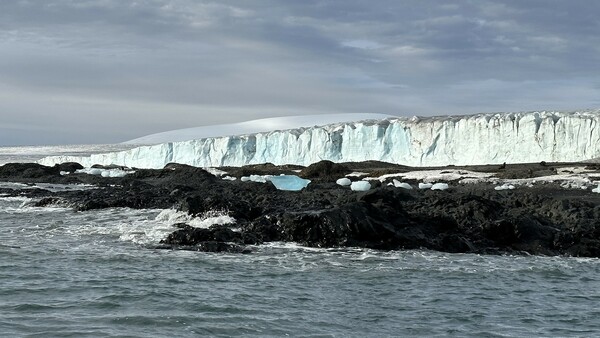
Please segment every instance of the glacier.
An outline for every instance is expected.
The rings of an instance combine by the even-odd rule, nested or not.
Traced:
[[[168,163],[173,162],[203,167],[238,166],[263,163],[308,165],[323,160],[342,162],[376,160],[412,166],[468,165],[552,161],[570,162],[590,160],[600,157],[600,110],[572,112],[528,112],[426,117],[401,117],[358,121],[232,136],[213,137],[184,141],[142,146],[127,150],[87,156],[52,156],[41,159],[39,163],[49,165],[65,162],[78,162],[87,167],[94,164],[113,165],[141,168],[161,168]]]

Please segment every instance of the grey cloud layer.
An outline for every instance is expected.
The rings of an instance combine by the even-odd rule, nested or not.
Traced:
[[[536,109],[573,109],[599,106],[600,75],[597,70],[600,41],[600,4],[592,1],[376,1],[206,1],[176,0],[132,1],[106,0],[96,1],[0,1],[0,144],[115,142],[158,131],[207,124],[225,123],[270,116],[344,112],[377,112],[404,115],[424,115]]]

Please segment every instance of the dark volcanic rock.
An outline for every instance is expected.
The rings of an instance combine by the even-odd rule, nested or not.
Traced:
[[[66,172],[73,173],[77,170],[83,169],[83,167],[81,164],[74,162],[64,162],[66,163],[56,164],[55,167],[58,167],[59,172]]]
[[[50,167],[41,165],[34,163],[8,163],[0,167],[0,177],[4,178],[19,179],[27,178],[40,179],[50,176],[56,176],[60,175],[60,167],[58,166]]]
[[[294,241],[308,246],[325,247],[355,246],[379,249],[412,249],[423,248],[450,252],[559,254],[600,257],[600,194],[578,189],[564,189],[552,184],[496,192],[489,184],[455,185],[448,191],[408,190],[379,185],[366,192],[355,192],[335,184],[334,180],[351,171],[346,166],[323,161],[303,169],[302,175],[314,181],[300,192],[277,191],[272,184],[222,180],[199,168],[173,163],[160,170],[139,169],[133,174],[120,178],[108,178],[83,174],[60,175],[60,171],[75,171],[78,164],[65,164],[48,168],[35,164],[11,164],[0,167],[0,179],[4,181],[24,182],[93,183],[99,187],[91,190],[51,192],[39,189],[27,189],[8,194],[39,198],[35,205],[69,205],[80,211],[111,207],[150,208],[173,208],[200,216],[208,212],[221,211],[235,218],[236,232],[229,226],[214,226],[206,230],[183,225],[162,242],[162,247],[207,251],[245,252],[245,245],[276,241]],[[522,175],[547,174],[551,167],[537,164],[530,166],[507,164],[503,171],[509,176],[520,171]],[[386,170],[383,163],[375,163],[377,170]]]
[[[281,240],[292,241],[311,246],[325,247],[356,246],[383,249],[393,249],[399,247],[399,243],[403,238],[402,229],[409,225],[407,217],[400,212],[395,213],[395,217],[389,218],[381,214],[379,209],[365,202],[354,202],[338,208],[302,212],[288,213],[282,215],[280,223]]]
[[[119,207],[125,207],[137,209],[166,208],[171,208],[176,201],[176,199],[168,193],[168,190],[162,189],[143,182],[130,181],[121,186],[111,187],[106,187],[102,189],[97,189],[78,192],[68,196],[75,200],[72,204],[76,210],[81,211]]]
[[[238,177],[254,175],[278,175],[282,174],[293,175],[297,174],[296,171],[304,168],[303,166],[295,165],[281,165],[277,166],[271,163],[265,163],[263,164],[258,164],[248,165],[241,167],[224,167],[220,168],[225,171],[231,176]]]
[[[207,229],[194,227],[187,225],[179,225],[179,229],[172,233],[165,239],[160,242],[166,248],[184,249],[189,250],[209,252],[221,252],[246,253],[250,251],[243,246],[233,243],[235,242],[239,243],[241,240],[241,234],[233,231],[227,226],[213,226]]]
[[[184,226],[172,233],[164,240],[160,243],[175,245],[195,245],[202,242],[212,241],[221,242],[238,242],[241,238],[240,233],[232,231],[230,228],[223,226],[213,226],[207,229],[205,228],[198,228],[187,225]]]
[[[108,165],[94,164],[90,167],[92,168],[109,170],[112,169],[116,169],[125,170],[130,169],[126,166],[112,164]]]
[[[299,175],[304,178],[309,179],[323,181],[334,181],[341,177],[345,176],[347,174],[351,173],[351,170],[346,166],[342,164],[335,163],[327,160],[324,160],[319,162],[312,164],[302,170]]]
[[[225,197],[219,194],[207,194],[203,195],[195,195],[183,197],[177,209],[189,213],[190,215],[197,216],[201,215],[207,212],[220,211],[224,211],[228,213],[236,219],[251,220],[262,215],[262,208],[256,206],[245,200]]]
[[[183,188],[188,190],[202,188],[207,189],[218,180],[215,176],[203,169],[181,164],[169,164],[163,169],[156,170],[150,169],[138,169],[132,174],[126,176],[127,179],[132,180],[141,180],[153,185],[171,189],[184,187]]]

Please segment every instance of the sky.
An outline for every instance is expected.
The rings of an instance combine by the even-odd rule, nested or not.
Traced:
[[[135,1],[111,0],[11,0],[0,2],[0,145],[20,145],[114,143],[169,130],[279,116],[342,113],[383,113],[401,116],[419,116],[541,110],[576,110],[600,108],[600,1],[515,0],[511,1],[351,0],[249,0],[239,1],[157,0]]]

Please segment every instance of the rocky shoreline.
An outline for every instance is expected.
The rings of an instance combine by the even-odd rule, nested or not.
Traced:
[[[157,248],[223,252],[251,252],[248,246],[275,241],[287,241],[315,247],[361,247],[385,250],[408,249],[426,249],[458,253],[564,255],[587,257],[600,257],[600,195],[588,189],[566,188],[559,182],[522,186],[515,189],[498,190],[488,181],[467,183],[448,179],[449,189],[440,191],[417,189],[418,179],[403,179],[416,188],[409,190],[388,185],[395,178],[390,174],[429,170],[433,168],[413,168],[381,162],[366,162],[337,164],[323,161],[307,167],[295,166],[254,165],[236,168],[218,168],[235,180],[224,179],[199,168],[171,163],[163,169],[138,169],[123,177],[105,177],[74,172],[82,167],[75,163],[66,163],[50,167],[29,163],[14,163],[0,166],[0,181],[28,184],[27,190],[0,184],[0,196],[24,196],[33,198],[32,206],[62,205],[80,211],[116,207],[126,207],[140,209],[173,208],[197,216],[212,211],[223,211],[235,219],[235,223],[198,228],[183,223],[175,225],[172,233],[158,244]],[[435,168],[439,170],[468,170],[486,174],[499,179],[518,179],[557,175],[557,168],[581,166],[596,174],[600,168],[594,164],[535,163],[515,165]],[[312,182],[302,191],[280,191],[269,183],[244,182],[239,178],[251,175],[277,175],[282,174],[295,174]],[[372,189],[360,192],[335,184],[336,180],[353,172],[362,172],[348,178],[355,180],[368,176],[382,178],[371,180]],[[86,184],[96,188],[81,190],[35,188],[38,183],[61,185]]]

